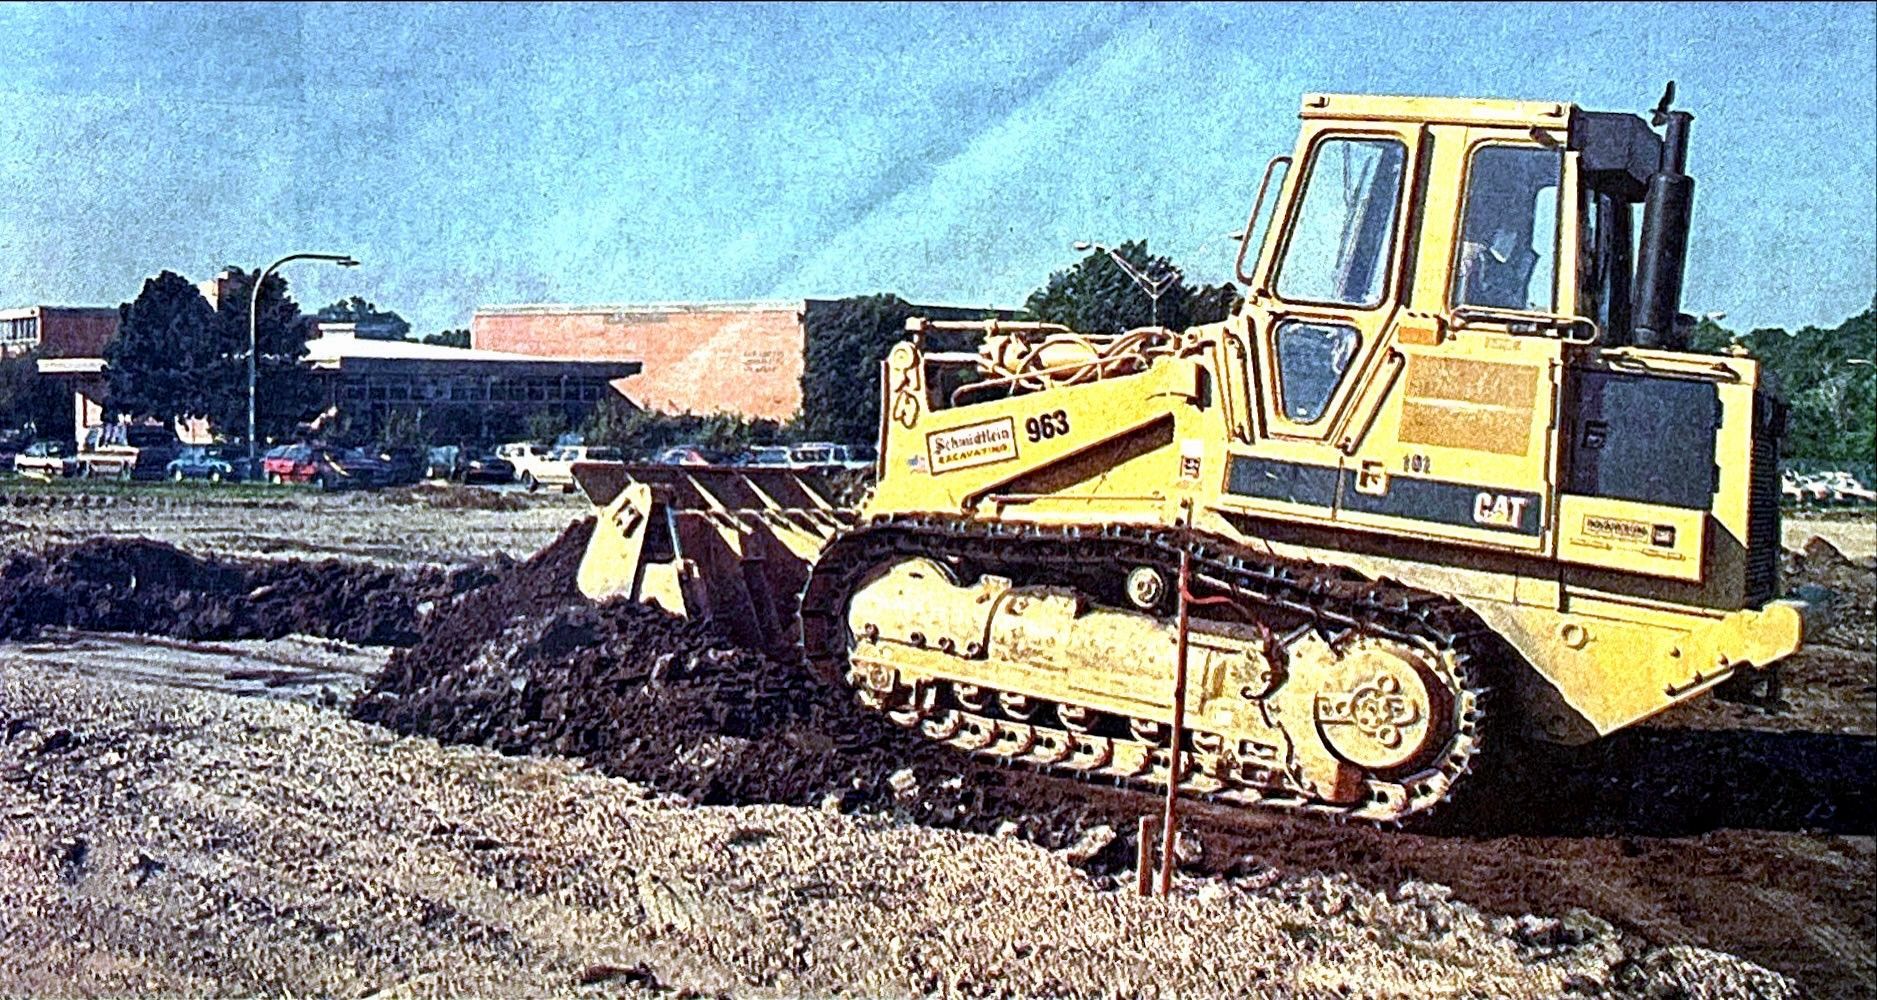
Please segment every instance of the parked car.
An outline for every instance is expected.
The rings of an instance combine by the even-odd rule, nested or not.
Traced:
[[[315,481],[322,490],[356,489],[373,488],[386,484],[388,471],[385,463],[375,453],[363,448],[341,449],[316,449],[317,465]]]
[[[1877,502],[1877,493],[1867,487],[1848,472],[1841,470],[1835,470],[1820,474],[1816,480],[1828,493],[1829,502],[1840,504],[1869,504]]]
[[[317,456],[311,447],[303,444],[278,446],[265,453],[262,464],[263,473],[267,482],[275,484],[311,482],[317,474]]]
[[[181,451],[182,443],[170,427],[159,424],[134,424],[112,423],[90,427],[86,432],[75,461],[75,474],[82,478],[112,478],[120,480],[153,480],[165,477],[170,461]]]
[[[15,458],[31,444],[31,437],[27,432],[17,429],[0,430],[0,468],[12,468]]]
[[[522,484],[532,491],[544,486],[559,486],[565,492],[572,492],[575,486],[571,468],[576,462],[595,461],[623,461],[623,456],[616,448],[597,446],[578,445],[553,449],[546,457],[534,463],[521,477]]]
[[[38,441],[29,445],[14,458],[13,467],[15,472],[21,475],[47,479],[69,477],[75,473],[76,461],[71,449],[62,442],[52,441]]]
[[[760,446],[750,448],[737,458],[735,464],[747,466],[785,468],[791,464],[790,453],[788,447],[774,446]]]
[[[490,449],[473,449],[457,446],[445,446],[430,449],[426,466],[426,478],[451,480],[465,483],[504,484],[514,481],[515,471],[513,464],[506,459],[498,457]]]
[[[558,448],[533,442],[512,442],[497,446],[495,455],[510,463],[516,479],[524,484],[540,481],[539,469]]]
[[[392,446],[380,449],[375,457],[382,467],[381,481],[385,485],[408,485],[416,483],[425,477],[428,456],[426,449],[414,446]]]
[[[187,446],[167,464],[165,471],[166,478],[176,482],[188,480],[204,480],[214,483],[234,480],[238,478],[234,464],[218,449],[201,446]]]
[[[1818,475],[1801,475],[1788,469],[1782,476],[1782,501],[1803,505],[1822,504],[1830,502],[1832,497],[1832,491]]]
[[[375,456],[363,449],[340,449],[302,444],[281,447],[270,451],[262,465],[268,482],[279,484],[314,484],[325,490],[332,490],[375,487],[382,484],[383,464]]]
[[[789,450],[791,467],[802,469],[825,469],[832,468],[855,469],[872,469],[875,462],[875,452],[871,446],[845,445],[823,442],[808,442],[794,446]]]
[[[651,459],[651,464],[664,465],[702,466],[728,464],[727,458],[720,452],[700,445],[687,444],[668,447],[655,454]]]

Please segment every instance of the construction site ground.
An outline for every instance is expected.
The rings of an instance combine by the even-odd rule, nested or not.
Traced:
[[[436,489],[335,496],[296,491],[39,491],[0,484],[0,995],[197,994],[795,996],[1862,996],[1877,992],[1877,678],[1873,674],[1877,521],[1867,516],[1787,517],[1788,575],[1839,591],[1843,623],[1789,665],[1781,708],[1705,699],[1585,749],[1520,758],[1516,795],[1459,801],[1411,832],[1193,805],[1173,901],[1132,894],[1134,820],[1158,808],[1158,795],[962,759],[883,724],[797,671],[642,608],[586,605],[568,594],[585,506],[575,498]]]

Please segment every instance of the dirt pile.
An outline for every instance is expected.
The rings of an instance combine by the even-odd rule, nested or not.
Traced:
[[[147,539],[102,537],[71,545],[13,553],[0,562],[0,639],[28,639],[47,626],[163,635],[192,640],[273,639],[292,634],[316,635],[363,645],[406,645],[418,641],[417,622],[426,607],[491,582],[500,566],[484,565],[448,570],[434,568],[398,569],[333,559],[273,561],[207,558]]]
[[[531,501],[522,495],[459,485],[447,485],[426,482],[383,492],[382,497],[389,504],[405,506],[418,506],[441,510],[517,511],[528,509]]]
[[[1835,621],[1818,640],[1826,644],[1861,650],[1877,649],[1877,569],[1868,563],[1851,559],[1829,541],[1815,536],[1800,550],[1785,549],[1782,554],[1781,579],[1788,593],[1797,593],[1807,587],[1822,587],[1833,592],[1832,608]]]
[[[492,747],[511,754],[542,752],[583,757],[607,773],[636,780],[703,805],[766,803],[821,806],[849,811],[892,811],[930,826],[1022,834],[1046,847],[1067,847],[1100,821],[1087,803],[1048,782],[1044,792],[1009,788],[1024,773],[969,759],[920,739],[857,705],[850,690],[826,684],[799,668],[738,647],[709,624],[680,620],[653,608],[620,600],[596,606],[579,596],[573,579],[591,524],[585,521],[489,587],[465,594],[427,619],[421,644],[397,651],[354,704],[353,716],[405,733]],[[1105,868],[1119,863],[1122,840],[1111,836],[1084,859]]]

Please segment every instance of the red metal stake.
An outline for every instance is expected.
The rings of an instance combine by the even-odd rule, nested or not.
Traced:
[[[1162,896],[1170,895],[1177,833],[1178,788],[1180,784],[1188,665],[1190,546],[1183,546],[1180,557],[1178,589],[1178,614],[1175,685],[1173,695],[1173,716],[1170,742],[1168,779],[1163,822],[1158,892]]]
[[[1170,743],[1168,780],[1164,812],[1158,890],[1163,897],[1170,894],[1177,836],[1178,791],[1181,775],[1188,667],[1190,607],[1196,605],[1230,604],[1230,598],[1224,596],[1198,597],[1191,593],[1191,539],[1189,530],[1183,539],[1179,566],[1175,685],[1173,695],[1173,717]]]

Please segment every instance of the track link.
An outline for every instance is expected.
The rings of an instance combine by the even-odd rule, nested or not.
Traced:
[[[1061,527],[924,515],[883,517],[838,535],[812,570],[801,608],[803,656],[818,675],[854,686],[863,703],[931,739],[971,753],[1130,784],[1166,784],[1171,736],[1150,720],[1127,719],[1128,735],[1072,728],[1062,721],[1079,717],[1077,706],[1048,706],[1049,711],[999,712],[1000,693],[971,688],[967,697],[876,691],[848,676],[847,602],[868,571],[888,561],[922,556],[1030,582],[1054,583],[1111,576],[1117,564],[1176,569],[1183,544],[1191,545],[1193,591],[1229,597],[1243,610],[1312,628],[1333,647],[1370,635],[1426,650],[1452,694],[1450,737],[1427,766],[1409,775],[1367,775],[1364,792],[1355,803],[1323,801],[1288,780],[1285,760],[1270,760],[1268,768],[1233,766],[1215,735],[1189,729],[1183,735],[1182,791],[1227,804],[1309,812],[1374,822],[1393,822],[1426,812],[1446,797],[1479,754],[1486,687],[1480,674],[1492,636],[1465,608],[1454,601],[1385,581],[1368,580],[1336,567],[1282,561],[1214,538],[1198,537],[1186,544],[1175,530],[1131,526]]]

